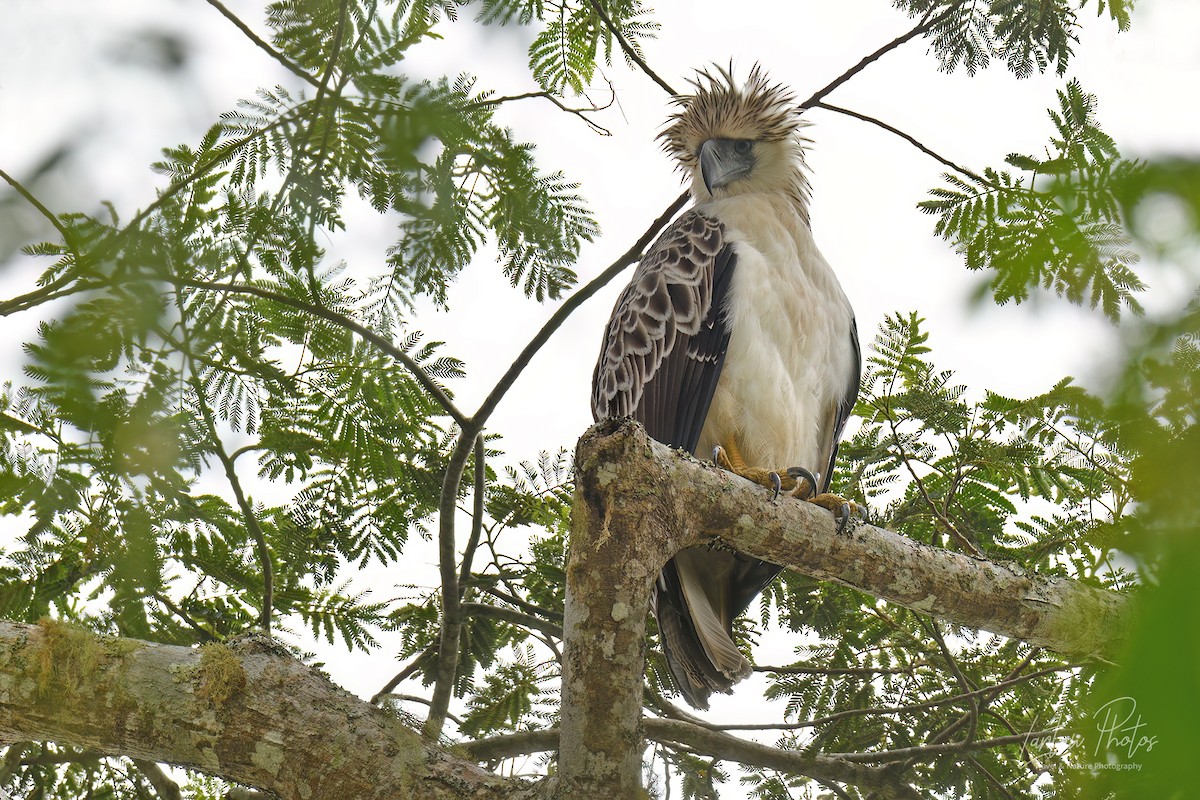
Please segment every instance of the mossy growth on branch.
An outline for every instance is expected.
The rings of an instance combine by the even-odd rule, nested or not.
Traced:
[[[237,656],[227,645],[220,643],[208,643],[200,647],[200,664],[198,672],[196,694],[202,700],[214,706],[223,705],[245,688],[246,682],[245,670]]]
[[[30,638],[25,650],[25,656],[37,685],[38,699],[74,698],[78,696],[80,686],[93,685],[96,672],[107,662],[108,656],[102,643],[95,634],[83,628],[53,618],[43,618],[37,623],[41,634]]]

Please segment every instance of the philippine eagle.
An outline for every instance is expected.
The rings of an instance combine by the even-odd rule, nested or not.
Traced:
[[[840,436],[856,399],[860,378],[860,354],[853,311],[830,265],[817,249],[810,230],[803,122],[793,95],[754,66],[745,84],[738,87],[730,70],[698,71],[692,94],[675,98],[678,109],[659,138],[691,180],[693,206],[666,229],[645,255],[612,312],[593,377],[592,406],[596,420],[632,416],[662,443],[715,459],[724,467],[765,486],[792,491],[841,515],[843,526],[853,504],[827,492]],[[699,546],[679,552],[661,572],[652,599],[667,663],[686,701],[705,709],[712,691],[726,692],[752,669],[732,639],[732,622],[780,571],[782,567],[727,550]]]

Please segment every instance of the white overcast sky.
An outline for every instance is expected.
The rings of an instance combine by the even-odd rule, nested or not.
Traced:
[[[55,211],[97,211],[99,200],[111,199],[126,220],[165,183],[147,168],[162,146],[196,141],[204,128],[260,86],[299,83],[243,37],[203,0],[0,0],[0,166],[19,178],[64,141],[81,142],[65,179],[44,183],[41,196]],[[855,306],[865,347],[886,313],[916,309],[927,318],[935,359],[968,386],[1014,394],[1035,394],[1069,373],[1100,386],[1115,339],[1113,329],[1096,313],[1047,302],[971,312],[967,301],[978,281],[932,232],[933,221],[914,208],[943,172],[942,166],[886,131],[827,112],[812,111],[813,233]],[[940,73],[921,39],[890,53],[826,99],[896,125],[948,159],[975,169],[1000,165],[1007,152],[1041,153],[1053,130],[1045,111],[1070,76],[1099,97],[1099,120],[1128,157],[1200,151],[1200,4],[1192,0],[1141,0],[1127,34],[1087,6],[1080,42],[1066,74],[1018,80],[998,64],[976,76]],[[663,25],[658,39],[644,43],[647,61],[677,89],[695,67],[732,60],[742,76],[755,61],[804,98],[913,23],[884,0],[696,1],[659,4],[653,17]],[[663,90],[620,62],[603,72],[617,90],[616,104],[596,119],[613,133],[605,139],[543,101],[525,100],[502,109],[501,120],[537,146],[542,165],[576,179],[602,224],[602,237],[584,251],[577,270],[585,282],[623,252],[680,191],[680,180],[654,140],[669,110]],[[571,445],[590,422],[588,386],[603,327],[622,279],[585,305],[546,347],[495,414],[491,427],[515,461]],[[463,406],[470,411],[554,308],[523,299],[506,284],[488,250],[457,280],[447,314],[423,308],[413,325],[448,343],[447,351],[466,359],[469,378],[455,388]],[[447,40],[421,45],[403,65],[417,75],[475,73],[480,85],[511,95],[535,89],[524,65],[529,32],[480,27],[466,20],[441,29]],[[380,268],[395,224],[361,207],[350,217],[349,232],[329,238],[331,257],[346,259],[353,271]],[[171,31],[189,43],[181,80],[167,81],[138,64],[130,43],[144,30]],[[396,667],[385,655],[347,657],[322,647],[334,678],[359,694],[373,694]],[[1149,309],[1171,308],[1196,284],[1197,271],[1184,274],[1145,264]],[[19,374],[18,336],[30,336],[36,318],[0,321],[10,346],[0,351],[0,380]],[[0,265],[0,295],[11,296],[31,289],[40,265]],[[739,716],[756,689],[745,685],[735,697],[715,704],[714,715]],[[260,4],[233,0],[227,5],[265,36]],[[377,596],[392,596],[394,576],[372,576]],[[590,96],[602,102],[609,94],[602,80]]]

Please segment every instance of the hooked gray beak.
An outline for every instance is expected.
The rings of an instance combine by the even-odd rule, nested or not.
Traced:
[[[699,159],[702,178],[709,194],[715,189],[723,187],[749,174],[755,163],[753,144],[750,140],[713,138],[706,141],[700,146]]]

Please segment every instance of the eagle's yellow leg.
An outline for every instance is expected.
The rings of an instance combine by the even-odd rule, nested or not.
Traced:
[[[779,490],[817,505],[828,510],[839,518],[839,530],[844,528],[850,516],[865,518],[864,512],[857,504],[833,493],[823,493],[812,496],[816,489],[806,477],[796,477],[794,468],[785,468],[776,471],[747,465],[734,437],[726,437],[714,454],[716,463],[723,468],[765,487]]]
[[[816,492],[816,487],[810,485],[806,479],[793,476],[787,468],[772,470],[748,465],[741,453],[734,437],[725,437],[715,454],[716,463],[723,468],[765,487],[779,490],[803,498]]]

